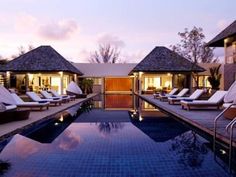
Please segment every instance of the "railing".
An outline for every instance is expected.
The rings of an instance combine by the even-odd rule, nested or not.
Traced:
[[[228,146],[229,152],[229,170],[231,173],[232,165],[233,148],[233,137],[234,139],[233,133],[234,127],[236,123],[236,116],[226,127],[226,132],[229,132],[229,148]],[[217,123],[218,121],[222,116],[225,112],[234,106],[236,106],[236,104],[231,104],[221,112],[214,120],[214,131],[213,146],[213,150],[216,155],[216,146],[217,140],[215,139],[217,139],[216,135],[217,137]]]

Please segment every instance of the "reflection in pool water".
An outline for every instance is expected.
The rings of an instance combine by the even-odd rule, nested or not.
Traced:
[[[141,131],[130,123],[123,123],[123,129],[112,133],[105,136],[96,123],[72,123],[67,129],[50,144],[42,144],[20,135],[14,136],[12,140],[1,153],[0,158],[7,159],[13,164],[6,176],[16,176],[19,174],[36,174],[36,176],[66,176],[63,174],[78,176],[89,176],[92,174],[101,174],[101,176],[109,176],[106,174],[118,174],[114,176],[177,176],[185,176],[185,174],[193,174],[190,176],[199,176],[199,174],[204,174],[207,176],[228,176],[218,164],[214,163],[213,155],[204,145],[204,140],[198,137],[198,141],[193,143],[193,136],[188,136],[193,133],[189,131],[179,135],[173,139],[168,140],[164,142],[155,142],[147,136]],[[186,167],[199,167],[197,168],[187,168]],[[186,143],[190,140],[190,144]]]
[[[10,176],[88,176],[161,176],[173,177],[181,176],[208,176],[222,177],[230,175],[215,161],[212,151],[206,145],[208,141],[200,136],[195,132],[184,126],[182,123],[178,122],[150,106],[145,106],[132,109],[128,114],[128,111],[107,111],[94,109],[81,115],[50,143],[42,143],[30,138],[20,135],[15,135],[12,139],[2,151],[0,155],[0,159],[7,160],[13,165],[5,175]],[[139,119],[141,113],[142,120]],[[126,120],[126,122],[119,121]]]
[[[183,163],[186,167],[197,168],[201,168],[202,164],[204,161],[204,159],[209,150],[208,149],[204,142],[203,138],[202,138],[193,131],[189,131],[187,132],[182,134],[176,137],[172,140],[171,150],[174,151],[175,151],[177,158],[178,156],[178,161],[179,163]]]

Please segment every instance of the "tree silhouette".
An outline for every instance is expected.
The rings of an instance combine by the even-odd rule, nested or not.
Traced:
[[[202,143],[199,136],[193,131],[189,131],[175,138],[174,139],[170,150],[175,151],[179,158],[178,162],[183,164],[192,168],[200,168],[204,160],[204,155],[208,153],[208,150],[204,143]]]
[[[117,48],[118,47],[115,47],[110,44],[100,44],[99,47],[99,49],[92,54],[91,53],[90,60],[88,60],[92,63],[117,63],[119,60],[120,53]]]

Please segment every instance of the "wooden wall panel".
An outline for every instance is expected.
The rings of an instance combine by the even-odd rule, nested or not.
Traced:
[[[131,91],[132,87],[132,78],[106,78],[105,81],[105,91]]]

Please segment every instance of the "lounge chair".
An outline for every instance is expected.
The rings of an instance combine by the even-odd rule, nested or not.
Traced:
[[[195,100],[191,101],[185,100],[181,100],[181,103],[180,101],[183,110],[184,109],[190,110],[190,108],[195,107],[195,108],[206,107],[216,107],[218,110],[222,104],[225,94],[226,96],[227,91],[217,91],[207,100]]]
[[[7,105],[4,103],[0,103],[0,124],[9,122],[13,121],[24,120],[29,118],[29,116],[30,112],[27,110],[22,110],[24,111],[20,110],[21,111],[17,110],[17,106],[15,105]]]
[[[7,105],[1,102],[0,103],[0,112],[11,111],[18,109],[17,108],[17,106],[15,105]]]
[[[40,102],[42,103],[38,102],[24,102],[17,94],[13,93],[11,93],[11,95],[15,101],[17,106],[17,107],[28,108],[39,108],[41,110],[44,108],[48,109],[49,107],[50,102]]]
[[[165,101],[167,98],[167,101],[169,97],[184,97],[182,96],[186,95],[186,93],[190,90],[187,88],[183,88],[178,94],[165,97],[166,96],[160,97],[160,101]]]
[[[232,119],[236,117],[236,105],[235,107],[236,101],[236,80],[230,87],[228,90],[227,94],[225,95],[224,100],[223,108],[228,108],[230,105],[230,108],[224,113],[224,117],[229,118],[227,119]],[[234,105],[231,105],[232,104]]]
[[[38,95],[34,92],[26,92],[26,95],[34,101],[41,103],[50,102],[50,104],[54,104],[57,105],[57,104],[61,105],[62,101],[61,99],[43,99],[38,96],[40,95]]]
[[[85,98],[88,96],[85,94],[83,94],[81,89],[80,88],[75,82],[71,81],[68,86],[66,90],[67,95],[71,95],[69,96],[74,95],[77,97],[75,98]]]
[[[69,96],[71,95],[62,95],[58,94],[58,92],[54,90],[50,90],[50,91],[53,96],[62,98],[62,100],[69,101],[71,100],[75,100],[76,96],[74,95]]]
[[[53,96],[49,93],[46,91],[40,91],[41,95],[45,98],[48,99],[52,99],[56,100],[54,99],[61,100],[63,102],[67,102],[70,100],[66,99],[63,99],[63,98],[59,96],[57,97],[58,96]]]
[[[167,98],[169,96],[171,96],[175,94],[178,90],[178,88],[174,88],[171,90],[172,91],[167,94],[163,94],[159,93],[153,94],[154,98],[162,98],[166,97]]]
[[[225,109],[228,108],[230,108],[224,112],[224,117],[230,119],[234,119],[236,116],[236,100],[232,103],[225,103],[221,106]]]
[[[182,100],[186,100],[190,101],[198,99],[204,92],[204,90],[200,89],[195,90],[189,97],[178,97],[172,96],[168,97],[168,100],[169,104],[173,104],[178,103]]]

